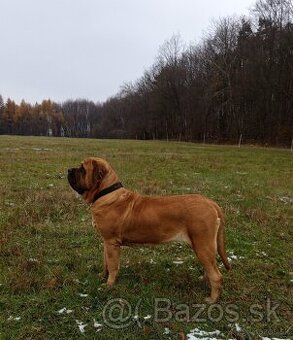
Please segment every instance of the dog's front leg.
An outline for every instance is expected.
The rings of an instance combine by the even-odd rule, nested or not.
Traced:
[[[107,270],[109,274],[107,282],[107,286],[111,286],[115,283],[119,269],[120,263],[120,245],[114,242],[109,241],[105,241],[104,244],[104,250],[106,258],[106,260]]]

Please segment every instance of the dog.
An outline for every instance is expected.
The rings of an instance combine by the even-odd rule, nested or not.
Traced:
[[[142,244],[159,244],[174,241],[186,242],[191,246],[205,270],[205,277],[211,288],[211,295],[206,299],[206,303],[215,303],[219,298],[222,286],[222,276],[216,264],[216,257],[217,251],[226,269],[230,271],[230,266],[225,249],[224,234],[224,217],[221,208],[213,201],[198,194],[178,195],[158,197],[148,197],[128,190],[122,186],[115,171],[108,162],[100,158],[91,157],[83,161],[79,167],[68,169],[68,180],[70,185],[91,207],[93,223],[104,240],[104,267],[103,274],[107,279],[107,285],[111,286],[115,283],[119,269],[120,261],[120,248],[125,245]]]

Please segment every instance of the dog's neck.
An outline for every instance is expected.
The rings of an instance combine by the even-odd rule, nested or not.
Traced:
[[[100,191],[94,196],[93,200],[92,204],[100,198],[117,190],[123,187],[123,186],[121,182],[117,182],[112,185]]]
[[[87,191],[82,195],[85,200],[88,204],[92,204],[96,201],[96,197],[98,197],[99,193],[103,191],[117,183],[120,183],[117,174],[112,169],[109,169],[107,173],[103,179],[100,183],[97,183],[97,185],[93,190]]]

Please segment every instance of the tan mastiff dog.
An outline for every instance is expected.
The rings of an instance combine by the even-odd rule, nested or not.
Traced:
[[[216,257],[217,251],[228,271],[230,267],[225,250],[224,237],[224,223],[222,210],[215,202],[200,195],[191,194],[160,197],[144,197],[137,193],[125,189],[119,181],[116,173],[107,161],[99,158],[89,158],[82,162],[79,168],[68,169],[68,180],[72,188],[80,194],[87,203],[91,205],[92,217],[96,228],[104,239],[104,274],[107,279],[108,286],[112,286],[116,280],[119,269],[120,257],[120,247],[124,245],[141,244],[157,244],[175,241],[182,241],[187,243],[191,246],[205,270],[205,276],[211,287],[211,295],[205,300],[210,303],[214,303],[219,298],[222,282],[222,276],[216,264]]]

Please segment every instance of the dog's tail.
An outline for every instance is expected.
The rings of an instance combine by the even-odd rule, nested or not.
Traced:
[[[231,270],[231,266],[228,260],[226,251],[225,246],[225,239],[224,220],[224,215],[221,208],[217,205],[216,204],[216,209],[218,214],[218,218],[220,219],[219,227],[217,235],[217,249],[218,253],[220,256],[225,267],[228,271]]]
[[[220,256],[224,265],[227,270],[231,270],[231,266],[228,260],[226,251],[225,246],[225,240],[224,221],[222,216],[220,219],[220,224],[217,236],[217,243],[218,253]]]

